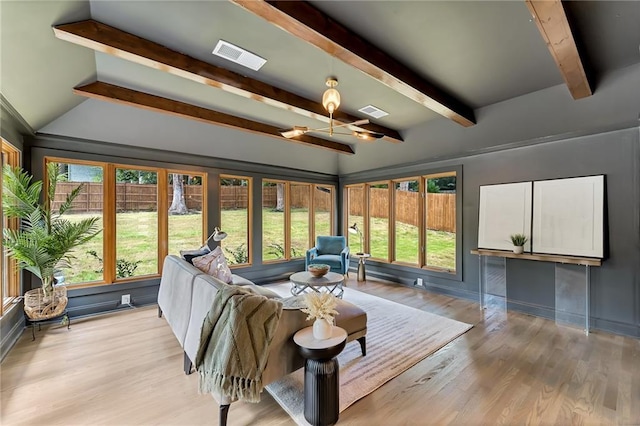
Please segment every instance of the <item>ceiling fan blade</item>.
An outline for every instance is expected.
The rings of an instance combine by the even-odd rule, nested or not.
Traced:
[[[333,128],[345,127],[350,126],[359,126],[370,123],[368,119],[361,119],[363,120],[359,120],[352,122],[348,123],[344,123],[333,125]],[[312,129],[308,129],[308,131],[323,131],[328,130],[332,127],[326,127],[324,128]]]
[[[385,135],[382,133],[367,131],[354,131],[352,134],[358,139],[362,141],[372,141],[374,140],[383,138]]]
[[[293,128],[288,130],[280,131],[281,135],[285,138],[290,139],[295,137],[300,136],[308,132],[309,132],[309,128],[304,126],[294,126]]]

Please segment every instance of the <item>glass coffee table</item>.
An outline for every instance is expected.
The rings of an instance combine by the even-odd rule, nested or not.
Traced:
[[[342,298],[344,290],[343,291],[344,276],[341,274],[330,272],[321,277],[315,277],[308,271],[293,273],[289,278],[292,283],[291,293],[296,296],[313,291],[318,292],[325,292],[334,294],[337,298]]]

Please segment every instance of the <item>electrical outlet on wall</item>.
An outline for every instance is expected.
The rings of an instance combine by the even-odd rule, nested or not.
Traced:
[[[423,279],[421,278],[417,278],[417,285],[418,285],[422,286],[423,284]]]
[[[126,305],[131,303],[131,301],[130,294],[126,294],[121,296],[121,304]]]

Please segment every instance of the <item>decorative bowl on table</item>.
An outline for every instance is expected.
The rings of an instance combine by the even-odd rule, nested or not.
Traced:
[[[323,276],[327,274],[330,270],[330,266],[325,264],[312,264],[308,266],[308,270],[313,276],[318,278]]]

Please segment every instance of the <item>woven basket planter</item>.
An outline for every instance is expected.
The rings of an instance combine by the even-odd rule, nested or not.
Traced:
[[[66,286],[54,286],[52,294],[45,298],[43,293],[42,288],[33,289],[26,292],[24,298],[24,310],[28,317],[33,320],[44,320],[60,316],[65,310],[68,302]]]

